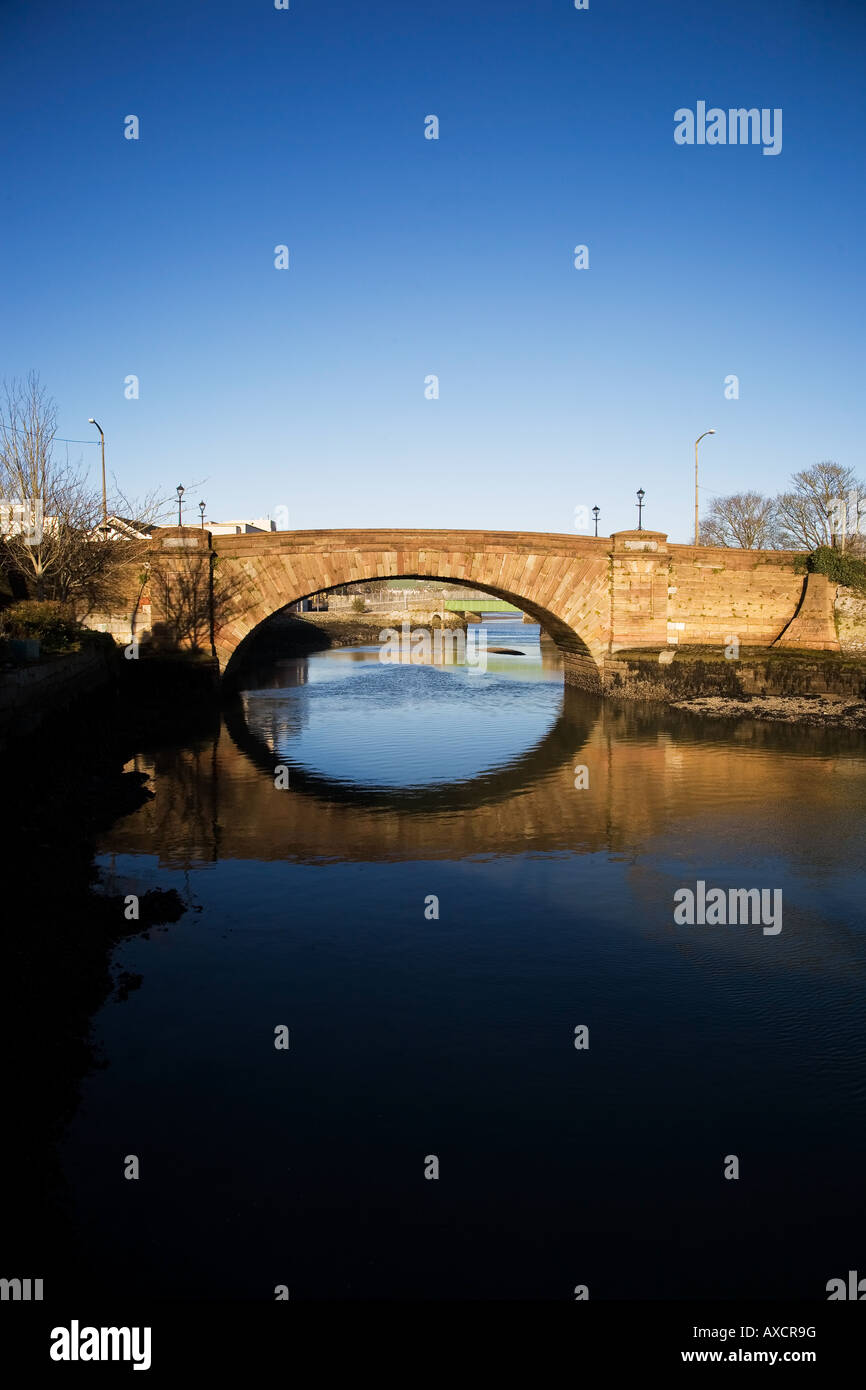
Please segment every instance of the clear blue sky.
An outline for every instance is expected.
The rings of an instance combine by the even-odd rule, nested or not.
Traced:
[[[38,370],[60,406],[60,435],[87,439],[93,414],[106,430],[109,466],[129,493],[200,480],[212,519],[289,511],[289,526],[460,526],[571,532],[576,505],[601,506],[603,533],[633,525],[635,488],[646,489],[645,524],[687,540],[692,516],[693,439],[709,426],[719,434],[700,445],[707,488],[777,490],[793,470],[827,457],[863,469],[863,432],[854,414],[864,392],[864,138],[866,7],[862,0],[593,1],[581,12],[568,0],[293,0],[287,12],[264,0],[0,0],[3,272],[0,376]],[[757,147],[675,146],[673,111],[701,100],[720,107],[783,108],[783,152],[770,158]],[[589,245],[590,269],[573,269],[573,246]],[[274,246],[290,246],[290,270],[274,269]],[[124,139],[124,116],[140,117],[140,140]],[[724,400],[724,377],[740,377],[740,400]],[[426,115],[440,117],[439,142],[424,139]],[[424,378],[439,375],[440,400],[424,399]],[[123,399],[128,374],[140,377],[140,400]],[[70,445],[71,453],[97,465],[96,448]]]

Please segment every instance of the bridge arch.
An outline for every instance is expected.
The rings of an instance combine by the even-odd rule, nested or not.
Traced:
[[[470,581],[444,579],[443,583],[471,584],[473,588],[514,605],[530,616],[555,643],[563,660],[563,667],[567,683],[595,693],[601,692],[600,670],[603,652],[594,653],[587,642],[566,623],[548,610],[512,592],[492,588]],[[342,587],[345,583],[374,581],[378,576],[373,575],[368,579],[344,581],[326,588],[315,589],[277,605],[268,611],[265,605],[256,605],[256,610],[245,615],[249,624],[244,632],[230,646],[221,630],[214,644],[222,675],[226,674],[233,659],[241,647],[263,622],[298,601]],[[432,626],[442,626],[443,610],[438,610],[430,615]],[[424,573],[392,576],[397,578],[414,579],[437,577]],[[260,606],[264,611],[258,616]],[[383,617],[383,627],[388,625]]]
[[[403,537],[374,545],[359,541],[334,545],[333,533],[295,533],[213,538],[217,583],[226,596],[215,603],[214,650],[223,673],[239,645],[264,621],[293,603],[344,585],[394,578],[437,580],[469,587],[514,605],[538,622],[561,652],[566,682],[597,693],[601,690],[601,668],[608,641],[609,558],[603,541],[575,555],[573,546],[554,545],[555,538],[532,537],[533,545],[515,546],[483,535],[458,537],[463,543],[457,550],[453,533],[443,533],[443,543],[431,543],[439,533],[425,533],[423,546],[412,549]],[[345,533],[359,538],[365,533]]]
[[[238,647],[263,621],[296,602],[341,586],[401,577],[427,579],[469,587],[515,606],[538,622],[560,649],[566,682],[599,693],[603,663],[611,643],[612,552],[610,539],[500,532],[402,531],[303,531],[222,536],[187,528],[163,528],[153,540],[159,584],[151,583],[152,622],[178,634],[194,617],[196,637],[179,640],[200,644],[202,621],[210,614],[210,645],[223,673]],[[210,585],[210,604],[202,604],[202,581]]]

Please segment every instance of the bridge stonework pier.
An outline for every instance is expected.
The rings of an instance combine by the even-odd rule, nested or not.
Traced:
[[[148,584],[151,603],[151,632],[155,645],[186,647],[213,653],[215,616],[213,578],[215,555],[210,532],[189,527],[167,527],[157,530],[150,557]]]
[[[619,532],[610,537],[475,531],[341,530],[281,532],[218,536],[191,528],[163,528],[153,538],[150,584],[154,626],[173,634],[178,643],[210,650],[224,672],[241,644],[269,616],[297,601],[342,585],[399,578],[431,579],[468,586],[515,606],[537,622],[559,646],[567,683],[599,693],[606,659],[624,648],[665,648],[672,645],[724,645],[735,635],[744,646],[769,647],[787,632],[787,643],[839,650],[833,623],[833,586],[810,585],[794,570],[796,552],[743,550],[670,544],[665,533],[641,530]]]
[[[665,647],[668,640],[668,599],[670,560],[666,534],[654,531],[637,530],[615,533],[611,538],[611,650],[649,646]]]

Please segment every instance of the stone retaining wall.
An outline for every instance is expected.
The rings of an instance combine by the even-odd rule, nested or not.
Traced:
[[[44,660],[0,675],[0,747],[4,747],[11,739],[30,734],[37,729],[48,715],[56,713],[83,697],[111,686],[115,678],[117,657],[111,648],[99,646]]]
[[[128,645],[135,637],[140,641],[147,638],[150,634],[152,623],[152,609],[149,601],[142,601],[133,615],[129,611],[119,612],[102,612],[89,614],[83,621],[85,626],[94,631],[104,632],[110,634],[119,644]]]
[[[671,545],[668,597],[667,641],[681,645],[717,645],[722,648],[733,635],[745,646],[769,646],[786,630],[799,608],[804,589],[804,577],[794,571],[795,552],[770,552],[739,550],[732,548]]]
[[[835,605],[836,623],[840,646],[843,653],[866,654],[866,598],[849,588],[841,587],[837,590]]]
[[[837,655],[812,654],[804,650],[763,657],[754,651],[745,653],[739,660],[726,660],[713,649],[704,654],[676,653],[672,662],[659,663],[658,654],[632,652],[618,654],[604,662],[604,688],[607,693],[625,698],[642,698],[670,700],[712,695],[735,699],[751,696],[833,695],[866,700],[866,662],[855,659],[849,662]]]

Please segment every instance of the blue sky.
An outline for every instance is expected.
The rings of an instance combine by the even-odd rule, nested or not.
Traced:
[[[287,506],[290,527],[407,525],[574,531],[574,507],[600,505],[602,533],[634,525],[636,488],[646,489],[645,524],[688,540],[693,508],[693,439],[708,427],[719,431],[700,446],[706,489],[777,491],[793,470],[827,457],[863,470],[862,434],[854,415],[864,387],[864,133],[866,6],[856,0],[726,0],[725,4],[592,0],[586,12],[566,0],[439,0],[436,4],[301,0],[278,12],[270,0],[0,1],[3,295],[0,376],[38,372],[59,403],[61,435],[85,440],[93,414],[106,430],[108,464],[128,494],[200,481],[211,519],[263,515]],[[721,107],[783,108],[783,152],[770,158],[755,146],[675,146],[674,111],[701,101]],[[575,244],[589,245],[589,269],[573,269]],[[97,466],[96,448],[70,444],[70,454]],[[274,269],[275,245],[289,245],[290,269]],[[126,115],[140,117],[140,140],[124,139]],[[440,117],[440,140],[424,139],[426,115]],[[726,375],[739,376],[739,400],[724,399]],[[140,399],[123,398],[127,375],[139,376]],[[424,399],[427,375],[439,376],[440,399]]]

